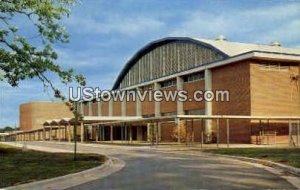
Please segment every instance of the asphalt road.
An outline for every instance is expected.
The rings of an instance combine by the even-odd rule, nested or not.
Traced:
[[[127,163],[122,170],[104,178],[86,183],[75,187],[69,188],[74,190],[101,189],[190,189],[296,189],[284,179],[265,170],[236,160],[220,158],[201,153],[196,156],[182,154],[181,152],[175,153],[167,152],[166,148],[163,152],[159,151],[155,148],[143,147],[135,147],[108,145],[95,145],[91,146],[78,144],[78,150],[83,152],[98,153],[118,158],[123,160]],[[27,144],[70,150],[73,148],[73,144],[62,144],[43,142],[27,142]]]

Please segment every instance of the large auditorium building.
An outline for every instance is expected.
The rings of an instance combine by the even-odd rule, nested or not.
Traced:
[[[138,51],[125,65],[116,79],[112,89],[124,91],[139,91],[154,90],[171,91],[182,90],[187,91],[190,98],[196,90],[227,90],[230,94],[230,101],[169,101],[113,101],[103,102],[93,101],[80,103],[79,110],[84,116],[83,121],[78,133],[78,138],[84,141],[149,141],[153,140],[163,142],[181,141],[206,142],[227,142],[229,137],[231,143],[261,143],[264,135],[268,136],[278,143],[290,141],[291,130],[293,126],[299,127],[300,105],[300,50],[295,48],[284,48],[277,42],[267,45],[241,43],[228,41],[221,36],[214,40],[201,39],[185,37],[171,37],[153,41]],[[72,130],[67,130],[68,125],[72,125],[72,119],[62,115],[60,118],[53,118],[42,123],[41,135],[37,135],[38,140],[60,139],[65,140],[72,140]],[[24,136],[25,132],[19,132],[18,140],[24,140]],[[61,128],[62,132],[58,133],[52,132]],[[228,122],[230,122],[230,127],[228,130]],[[35,129],[30,132],[39,131]]]

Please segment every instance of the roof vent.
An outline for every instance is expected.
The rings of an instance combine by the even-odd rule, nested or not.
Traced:
[[[227,40],[224,35],[220,35],[214,40],[219,41],[227,41]]]
[[[273,42],[269,45],[274,46],[280,47],[281,46],[280,42],[276,41]]]

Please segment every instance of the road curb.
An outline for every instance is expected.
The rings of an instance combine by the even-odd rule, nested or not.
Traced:
[[[244,157],[240,156],[236,156],[220,154],[210,153],[205,153],[208,154],[215,155],[224,157],[231,158],[243,161],[247,161],[248,162],[260,164],[274,168],[277,168],[283,171],[297,176],[300,177],[300,168],[297,168],[290,166],[278,163],[271,161],[254,158]]]
[[[36,190],[34,189],[43,190],[56,189],[56,190],[60,189],[64,189],[72,187],[95,180],[103,178],[112,174],[120,170],[125,166],[125,162],[122,160],[112,157],[106,157],[108,158],[105,162],[105,163],[100,166],[79,172],[65,175],[48,179],[38,181],[19,185],[14,186],[6,187],[3,189],[12,190],[16,190],[20,189],[25,190]],[[32,149],[35,150],[34,146],[29,146],[28,149]],[[14,146],[18,146],[20,145],[16,145]],[[6,144],[8,143],[3,143]],[[9,144],[12,145],[14,144]]]

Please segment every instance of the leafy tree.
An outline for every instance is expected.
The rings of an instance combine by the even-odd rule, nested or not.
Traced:
[[[0,81],[6,81],[13,87],[18,86],[20,81],[30,78],[38,77],[45,87],[50,87],[54,92],[54,96],[65,101],[65,97],[61,93],[53,84],[45,73],[49,71],[58,75],[62,83],[66,84],[75,81],[81,85],[85,85],[85,79],[83,75],[79,74],[75,75],[73,69],[65,70],[60,67],[56,62],[57,58],[57,54],[52,46],[56,43],[69,43],[69,36],[61,22],[60,22],[63,17],[69,16],[70,12],[70,6],[75,3],[76,0],[0,0]],[[37,35],[40,39],[42,46],[36,46],[31,43],[29,38],[24,37],[17,26],[14,21],[15,18],[23,18],[32,23],[32,26],[37,30]],[[77,103],[66,101],[66,106],[73,112],[75,120],[74,129],[76,129],[77,123],[82,117],[77,111]],[[76,160],[76,138],[74,137],[75,141],[74,152],[74,160]]]
[[[8,126],[7,126],[3,128],[0,128],[0,133],[10,132],[11,131],[15,130],[15,128]]]
[[[70,13],[70,8],[75,2],[75,0],[0,0],[0,80],[8,83],[13,87],[18,86],[19,82],[23,80],[38,77],[45,87],[50,87],[57,98],[65,99],[54,85],[46,74],[46,72],[54,73],[58,76],[62,83],[66,84],[74,81],[79,83],[81,85],[85,85],[85,79],[83,75],[79,74],[74,74],[74,69],[65,70],[56,63],[57,55],[53,47],[54,44],[69,43],[69,36],[61,22],[64,17],[68,17]],[[32,25],[36,30],[37,37],[40,42],[38,46],[31,42],[31,39],[22,35],[15,21],[16,18],[23,19],[32,23]]]

